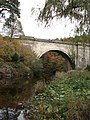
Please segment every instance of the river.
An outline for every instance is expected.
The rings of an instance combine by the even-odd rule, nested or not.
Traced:
[[[23,104],[29,99],[31,98],[34,92],[34,82],[32,82],[32,80],[28,78],[13,78],[11,79],[0,79],[0,120],[25,120],[23,112],[25,111],[24,108]]]

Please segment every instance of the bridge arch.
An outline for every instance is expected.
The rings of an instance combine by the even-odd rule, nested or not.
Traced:
[[[67,41],[62,41],[55,39],[56,40],[52,39],[53,40],[48,39],[44,39],[36,38],[29,36],[25,36],[20,38],[23,40],[22,44],[26,46],[31,48],[32,50],[32,52],[33,50],[38,58],[39,58],[45,53],[51,50],[60,51],[61,54],[68,60],[72,67],[75,67],[77,70],[77,68],[86,69],[84,68],[88,65],[90,65],[90,46],[87,42],[83,47],[83,44],[78,42],[78,43],[71,42]],[[75,60],[74,58],[75,63],[73,65],[73,62],[70,57],[68,53],[73,52],[69,50],[73,50],[73,51],[75,55]],[[83,62],[82,60],[83,58]]]
[[[44,54],[45,54],[49,52],[55,52],[62,56],[66,61],[68,66],[68,70],[74,69],[75,67],[75,63],[73,63],[69,55],[66,53],[60,50],[49,50],[47,51],[46,51],[39,56],[40,59]]]

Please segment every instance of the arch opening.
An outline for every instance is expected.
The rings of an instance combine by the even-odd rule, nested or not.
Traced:
[[[61,51],[57,50],[50,50],[48,51],[43,54],[42,55],[40,58],[42,60],[43,66],[43,74],[42,72],[43,77],[46,81],[52,79],[53,79],[53,77],[57,74],[61,72],[67,72],[68,70],[72,70],[74,67],[73,63],[72,62],[72,61],[68,55]]]
[[[46,58],[48,63],[51,56],[51,59],[54,59],[53,63],[55,64],[55,58],[57,63],[57,59],[58,59],[58,62],[62,62],[62,61],[59,61],[59,60],[64,60],[65,63],[64,64],[66,64],[67,67],[67,70],[64,71],[67,71],[75,68],[75,63],[72,62],[71,58],[69,57],[69,55],[67,55],[67,54],[61,51],[58,50],[50,50],[46,52],[41,55],[40,59],[42,59],[42,61],[45,61]],[[56,56],[54,56],[55,54]],[[61,57],[59,58],[59,57]],[[51,61],[52,62],[52,60]],[[56,53],[56,54],[55,53]]]
[[[65,59],[70,66],[69,65],[70,69],[67,70],[74,69],[75,69],[75,62],[72,61],[70,57],[70,56],[63,52],[58,50],[53,50],[56,52],[64,58],[65,58]]]

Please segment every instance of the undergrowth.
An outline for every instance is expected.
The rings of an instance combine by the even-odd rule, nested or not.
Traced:
[[[43,92],[36,95],[34,97],[31,101],[27,103],[27,106],[29,106],[29,112],[27,116],[26,114],[26,119],[29,120],[90,120],[90,72],[86,71],[76,71],[72,72],[64,73],[62,78],[58,79],[56,79],[49,84],[50,85],[45,85]]]

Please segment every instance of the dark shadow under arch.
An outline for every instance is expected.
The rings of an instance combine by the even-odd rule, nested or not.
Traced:
[[[73,63],[71,59],[67,54],[62,51],[56,50],[50,50],[48,51],[43,54],[42,55],[40,58],[42,58],[42,56],[47,53],[51,51],[52,52],[56,52],[62,56],[67,62],[70,68],[69,71],[71,69],[75,69],[75,63]]]

